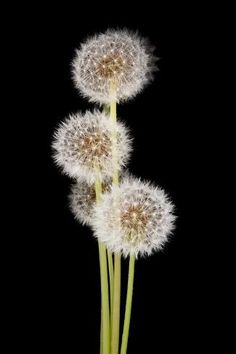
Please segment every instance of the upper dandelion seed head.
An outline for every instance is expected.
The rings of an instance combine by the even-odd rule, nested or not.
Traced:
[[[151,50],[147,45],[145,41],[136,34],[125,30],[109,30],[104,33],[91,38],[81,45],[81,48],[77,51],[76,56],[73,62],[73,78],[76,86],[84,96],[88,97],[92,101],[101,104],[107,104],[113,100],[120,101],[126,100],[136,95],[147,83],[150,79],[153,71],[155,67],[154,62],[154,57]]]

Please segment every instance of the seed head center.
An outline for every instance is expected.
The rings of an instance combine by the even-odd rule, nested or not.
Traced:
[[[111,148],[111,143],[110,139],[108,135],[100,131],[94,131],[90,132],[87,132],[83,137],[79,139],[78,146],[78,150],[81,155],[84,155],[85,160],[87,159],[94,160],[98,160],[109,155]]]
[[[107,55],[103,55],[101,59],[99,61],[98,59],[97,71],[98,75],[103,78],[108,79],[112,79],[116,78],[120,75],[121,75],[127,65],[127,63],[123,57],[118,53],[114,52]]]
[[[121,219],[122,227],[125,229],[126,237],[130,239],[130,241],[135,241],[136,238],[141,238],[144,233],[149,220],[148,215],[145,211],[142,205],[139,205],[135,206],[131,206],[127,208],[129,209],[124,210],[121,215]]]

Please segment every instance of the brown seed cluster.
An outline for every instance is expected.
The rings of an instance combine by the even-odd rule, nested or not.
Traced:
[[[118,77],[124,75],[124,70],[125,72],[130,69],[128,68],[132,65],[130,61],[124,58],[120,53],[116,52],[110,52],[108,55],[104,54],[102,57],[97,59],[96,69],[95,71],[98,76],[102,78],[109,79],[110,79],[115,82]]]
[[[133,49],[128,47],[127,43],[123,42],[116,44],[111,41],[104,45],[99,48],[98,49],[96,45],[91,47],[87,52],[85,57],[81,64],[81,72],[83,80],[81,81],[87,82],[91,89],[100,91],[105,89],[110,91],[111,90],[115,91],[119,90],[119,85],[122,80],[123,84],[126,81],[131,77],[135,65]]]
[[[125,235],[126,240],[135,245],[137,243],[145,239],[148,242],[146,235],[149,234],[149,229],[154,227],[158,227],[162,219],[164,210],[159,206],[155,204],[150,196],[145,194],[143,191],[140,194],[137,190],[136,201],[131,202],[130,204],[128,195],[125,202],[120,215],[121,225]]]
[[[67,136],[65,141],[70,141],[71,145],[72,143],[71,149],[73,157],[78,157],[82,163],[90,167],[95,167],[100,168],[102,163],[107,157],[111,156],[111,146],[112,148],[111,137],[106,132],[96,129],[91,128],[81,134],[73,134],[73,136]],[[69,131],[67,135],[72,135]]]
[[[141,90],[150,80],[155,67],[155,58],[153,57],[152,50],[144,39],[139,37],[136,33],[124,30],[109,30],[104,33],[95,36],[88,39],[77,52],[73,64],[73,77],[76,86],[82,94],[93,102],[101,104],[108,104],[113,100],[120,102],[131,98],[141,91]]]
[[[143,238],[145,234],[145,230],[147,225],[149,221],[149,216],[142,205],[138,204],[137,206],[133,205],[124,210],[121,214],[121,221],[123,229],[126,231],[127,238],[130,242],[134,242],[135,243],[139,238],[139,240]]]

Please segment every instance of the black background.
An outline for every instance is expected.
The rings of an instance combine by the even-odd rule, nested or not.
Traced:
[[[24,169],[19,210],[23,224],[23,236],[14,243],[21,250],[19,266],[14,272],[17,298],[14,304],[16,313],[15,325],[23,330],[17,341],[18,347],[35,352],[39,350],[86,353],[99,353],[100,295],[97,244],[89,229],[78,224],[74,219],[68,207],[68,196],[71,180],[60,173],[53,163],[51,156],[51,142],[55,127],[67,114],[81,110],[92,109],[93,105],[81,98],[72,83],[70,65],[77,47],[87,36],[110,28],[123,27],[139,31],[140,35],[147,37],[156,48],[155,54],[160,58],[154,82],[133,100],[118,107],[118,115],[130,128],[134,137],[134,150],[129,168],[132,173],[163,187],[170,195],[176,207],[177,221],[174,235],[164,251],[149,258],[138,260],[136,267],[133,309],[128,353],[165,353],[177,350],[188,353],[220,345],[227,346],[231,338],[229,321],[225,319],[232,312],[232,241],[226,233],[224,240],[213,231],[218,216],[213,215],[214,176],[215,160],[220,157],[214,139],[217,122],[212,114],[210,81],[212,73],[211,47],[216,35],[209,21],[213,15],[203,9],[178,6],[167,9],[136,4],[132,10],[118,3],[112,5],[83,8],[79,6],[47,8],[41,7],[28,8],[19,22],[20,35],[13,44],[19,46],[22,69],[21,87],[17,87],[23,97],[21,101],[24,107],[23,119],[20,124],[25,136],[21,142],[24,149],[25,162],[19,161],[19,171]],[[122,314],[124,309],[127,264],[124,260],[122,279]],[[226,328],[227,336],[222,335]]]

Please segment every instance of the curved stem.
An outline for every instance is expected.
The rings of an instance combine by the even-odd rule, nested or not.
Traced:
[[[99,256],[100,266],[101,288],[101,305],[102,313],[101,315],[102,319],[101,328],[102,342],[100,351],[102,347],[102,354],[110,354],[110,333],[109,302],[108,279],[107,262],[106,249],[105,245],[101,242],[99,242]],[[96,199],[97,203],[100,199],[102,190],[101,182],[98,178],[95,184]]]
[[[128,281],[127,292],[126,305],[124,323],[122,339],[121,350],[120,354],[125,354],[127,353],[127,349],[129,333],[131,314],[132,305],[133,289],[134,278],[135,264],[135,256],[130,256],[129,267]]]

